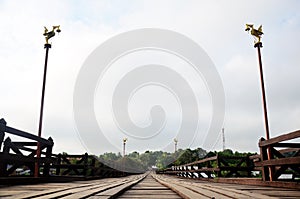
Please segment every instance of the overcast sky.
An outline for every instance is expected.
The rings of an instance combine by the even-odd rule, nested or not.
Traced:
[[[213,62],[223,83],[225,95],[225,115],[224,124],[227,148],[242,151],[258,151],[258,139],[265,136],[262,108],[260,83],[256,49],[253,46],[253,39],[245,30],[245,23],[254,23],[256,27],[262,23],[264,32],[262,53],[271,137],[296,130],[300,128],[300,94],[299,90],[300,58],[298,53],[300,44],[300,2],[295,0],[281,1],[187,1],[179,0],[161,1],[157,0],[141,1],[110,0],[104,1],[28,1],[0,0],[0,69],[1,73],[0,84],[0,118],[4,118],[10,126],[37,134],[45,50],[43,48],[45,41],[43,36],[44,26],[61,25],[62,32],[51,39],[52,45],[49,56],[44,115],[43,137],[53,137],[55,144],[54,152],[82,153],[86,151],[103,153],[106,149],[101,147],[102,143],[99,139],[99,151],[91,150],[82,139],[83,132],[78,132],[73,115],[73,96],[76,79],[84,62],[94,49],[109,39],[121,33],[142,28],[155,28],[171,30],[184,35],[200,45]],[[167,123],[172,125],[166,131],[177,130],[181,113],[174,96],[160,90],[152,91],[153,87],[149,87],[133,96],[129,108],[133,110],[131,117],[139,126],[149,123],[149,112],[152,102],[149,93],[159,95],[162,104],[167,104],[165,108]],[[128,141],[128,151],[160,150],[168,142],[172,142],[173,135],[164,134],[168,141],[162,139],[162,146],[143,143],[142,147],[135,143],[131,137]],[[199,114],[201,131],[207,131],[212,115],[208,96],[196,97],[203,99],[202,106],[204,112]],[[183,141],[179,140],[178,147],[202,147],[204,133],[200,132],[189,145],[182,146]],[[123,133],[115,135],[108,133],[112,142],[119,139],[119,143],[115,143],[115,152],[121,151]],[[222,150],[222,143],[219,135],[214,143],[210,143],[207,150]],[[104,115],[97,109],[98,119],[110,117],[108,110]],[[108,80],[118,81],[119,76],[107,73]],[[95,99],[102,98],[96,92]],[[145,58],[144,63],[152,61]],[[174,60],[174,64],[178,64],[178,60]],[[113,88],[105,87],[108,91]],[[96,108],[102,106],[95,104]],[[148,93],[143,97],[143,92]],[[114,126],[111,122],[108,126]]]

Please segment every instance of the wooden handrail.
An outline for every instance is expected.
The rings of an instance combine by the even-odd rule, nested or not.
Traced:
[[[6,125],[5,132],[15,135],[29,139],[34,140],[43,144],[51,146],[52,144],[53,146],[53,142],[52,142],[48,140],[37,136],[20,130],[7,126]]]
[[[300,164],[300,160],[299,153],[300,143],[294,139],[300,138],[300,130],[298,130],[293,132],[285,134],[266,140],[262,137],[259,142],[260,152],[260,160],[254,163],[256,168],[260,168],[262,173],[262,177],[264,181],[270,181],[279,180],[279,176],[285,172],[292,173],[290,172],[299,173],[298,168]],[[267,152],[268,148],[270,150],[271,154],[270,158],[267,158]],[[288,156],[284,154],[289,153],[293,153]],[[281,150],[275,149],[277,148],[281,148]],[[295,179],[290,179],[293,180]]]
[[[190,166],[201,163],[204,163],[208,161],[217,160],[218,156],[215,156],[211,157],[203,159],[196,161],[186,164],[182,165],[177,165],[180,166]]]
[[[279,137],[272,138],[268,140],[264,140],[259,142],[259,147],[262,147],[271,145],[276,144],[280,142],[290,140],[295,139],[300,137],[300,130],[299,130],[289,133],[278,136]]]
[[[7,133],[29,139],[36,141],[48,146],[53,146],[53,142],[50,140],[45,139],[33,134],[20,130],[7,126],[7,125],[6,121],[2,118],[1,120],[0,118],[0,132],[4,134],[5,133]]]
[[[198,178],[202,178],[199,173],[205,173],[207,176],[207,178],[214,178],[215,176],[222,177],[227,177],[238,176],[240,177],[245,176],[250,177],[252,173],[250,172],[254,170],[254,166],[251,162],[249,155],[243,156],[239,156],[221,155],[217,154],[215,156],[203,159],[186,164],[183,165],[173,166],[162,171],[158,171],[166,174],[182,176],[183,177]],[[234,165],[229,161],[234,160]]]
[[[290,165],[299,165],[300,159],[300,157],[286,157],[288,158],[273,159],[269,160],[265,160],[261,162],[257,163],[257,166],[278,166],[287,165],[285,166]]]
[[[231,156],[221,155],[217,155],[212,157],[206,158],[199,160],[189,163],[182,165],[177,165],[180,166],[192,166],[196,164],[204,163],[209,161],[218,160],[216,159],[221,158],[236,159],[247,158],[247,156]]]

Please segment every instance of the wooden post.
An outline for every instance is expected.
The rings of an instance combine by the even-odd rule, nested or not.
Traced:
[[[1,150],[2,142],[3,142],[5,134],[5,129],[6,123],[4,119],[1,119],[0,122],[0,152]],[[5,176],[6,171],[7,167],[7,164],[5,162],[5,157],[1,156],[4,157],[0,159],[0,176]],[[3,151],[4,153],[4,148]]]
[[[220,170],[221,166],[221,156],[220,158],[219,154],[215,155],[218,157],[216,159],[217,163],[217,167],[219,170],[217,172],[218,178],[221,177],[221,168]]]
[[[60,165],[61,167],[62,156],[61,158],[62,154],[60,153],[59,153],[57,158],[56,167],[56,175],[60,175],[60,167],[61,169]]]
[[[201,176],[200,172],[201,174],[201,172],[197,171],[198,177],[199,179]],[[197,169],[200,169],[200,164],[198,162],[197,166]]]
[[[7,122],[6,124],[6,122],[3,118],[1,119],[0,120],[0,152],[1,150],[2,142],[4,141],[5,131]]]
[[[192,166],[188,166],[187,167],[187,177],[192,178],[192,172]],[[191,167],[190,169],[189,167],[190,167]]]
[[[47,146],[46,151],[46,161],[49,161],[51,158],[53,146],[53,140],[50,136],[48,139],[48,141],[52,143],[51,145]],[[50,163],[46,162],[44,166],[43,172],[43,176],[47,177],[49,176],[50,168]]]
[[[10,155],[9,154],[11,142],[11,140],[8,136],[4,142],[3,150],[3,154],[6,156]],[[7,170],[8,163],[4,157],[4,160],[1,160],[4,162],[1,162],[2,167],[1,165],[2,172],[1,170],[1,176],[6,176],[8,175]]]
[[[84,166],[83,173],[82,173],[85,177],[87,175],[88,165],[88,153],[85,153],[83,157],[83,162]]]
[[[262,166],[262,169],[261,169],[263,181],[268,181],[269,179],[269,172],[268,167],[264,166]],[[263,162],[263,161],[268,159],[268,157],[266,147],[260,146],[260,152],[261,158],[261,162]],[[262,138],[261,138],[259,142],[260,143],[266,139]]]
[[[2,143],[4,139],[5,133],[2,131],[0,131],[0,150],[1,152]]]

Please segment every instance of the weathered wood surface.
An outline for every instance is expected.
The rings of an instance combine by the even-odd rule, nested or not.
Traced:
[[[285,141],[292,140],[300,137],[300,130],[299,130],[289,133],[278,136],[274,138],[268,139],[270,140],[265,140],[259,143],[259,145],[260,147],[272,145],[278,146],[278,143]],[[299,146],[299,143],[295,145],[295,146]],[[286,143],[288,146],[289,144],[289,143]],[[292,145],[294,144],[290,144],[291,145]]]
[[[223,199],[236,198],[252,198],[263,199],[272,198],[293,199],[300,198],[300,190],[298,189],[279,188],[247,185],[222,183],[216,183],[208,182],[192,179],[183,179],[165,175],[149,174],[144,174],[142,175],[135,175],[119,178],[111,178],[88,181],[79,181],[64,183],[48,183],[32,185],[4,186],[0,187],[0,198],[8,199],[43,198],[47,199],[54,198],[64,198],[62,199],[72,198],[76,199],[81,198],[97,199],[98,198],[167,198],[173,199],[178,198],[219,198]]]
[[[188,178],[198,178],[203,179],[214,178],[218,179],[224,177],[228,178],[245,177],[252,177],[254,171],[260,171],[263,181],[268,182],[272,182],[274,186],[280,186],[287,181],[292,182],[288,186],[299,187],[300,171],[300,145],[299,141],[300,135],[300,130],[285,134],[266,140],[262,137],[259,142],[260,151],[259,155],[236,157],[238,156],[226,156],[217,154],[216,156],[206,158],[182,165],[174,165],[158,172],[164,174],[175,175]],[[291,177],[286,178],[287,174]]]
[[[208,178],[221,177],[251,177],[251,172],[254,168],[254,164],[250,160],[250,156],[229,156],[221,155],[217,154],[216,156],[206,158],[192,162],[187,164],[179,165],[174,165],[164,170],[159,171],[159,173],[164,174],[176,175],[184,177],[204,178],[201,173],[205,174]]]
[[[95,156],[89,155],[86,153],[82,155],[57,154],[52,154],[52,150],[54,143],[51,137],[47,139],[42,138],[33,134],[28,133],[24,131],[9,127],[4,119],[0,119],[0,185],[11,183],[14,181],[5,177],[19,177],[17,170],[27,171],[27,174],[33,177],[36,168],[34,164],[38,163],[39,167],[38,172],[40,177],[52,178],[53,175],[60,176],[75,176],[84,178],[89,177],[98,177],[102,178],[107,177],[119,177],[132,174],[127,172],[122,172],[117,169],[112,168],[104,164]],[[27,141],[12,141],[9,135],[13,135]],[[38,142],[41,156],[37,157],[37,150]]]
[[[98,195],[98,198],[109,198],[115,195],[119,195],[119,192],[137,183],[145,177],[145,174],[141,175],[135,175],[126,177],[118,178],[109,178],[97,180],[87,181],[80,181],[69,183],[48,183],[33,185],[3,186],[0,189],[0,198],[11,199],[16,199],[43,198],[47,199],[54,198],[62,198],[66,199],[68,198],[72,199],[87,198]]]
[[[161,198],[161,199],[165,198],[172,199],[176,199],[181,198],[181,197],[169,188],[161,184],[155,180],[152,176],[153,175],[149,175],[139,183],[128,190],[125,193],[118,197],[119,198],[139,198],[143,199],[148,198]]]
[[[260,156],[260,161],[257,161],[254,163],[256,168],[261,168],[262,175],[263,181],[278,181],[280,176],[283,174],[292,174],[290,181],[299,182],[300,172],[300,150],[299,152],[300,145],[299,141],[300,135],[300,130],[285,134],[266,140],[262,137],[259,142],[260,152],[261,158]]]
[[[284,199],[287,198],[292,199],[300,198],[300,190],[298,189],[279,188],[259,186],[249,185],[234,184],[224,183],[214,183],[200,180],[176,178],[177,177],[162,175],[154,175],[154,178],[164,185],[170,188],[176,192],[184,198],[217,198],[227,199],[238,198],[255,198],[259,199],[276,198],[280,198]]]

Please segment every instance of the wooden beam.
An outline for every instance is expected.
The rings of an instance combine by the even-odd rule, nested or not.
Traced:
[[[211,157],[203,159],[190,163],[182,165],[179,166],[189,166],[201,163],[203,163],[214,160],[217,160],[218,156],[214,156],[212,157]]]
[[[53,142],[51,142],[48,140],[37,136],[20,130],[7,126],[6,125],[5,131],[8,133],[22,137],[37,141],[44,144],[49,145],[53,145]]]
[[[284,158],[276,159],[266,160],[262,162],[257,163],[257,166],[272,166],[289,165],[300,165],[300,157],[290,157],[288,158]]]
[[[272,138],[268,140],[260,141],[259,144],[260,147],[272,145],[280,142],[290,140],[295,139],[300,137],[300,130],[299,130],[289,133],[281,135],[277,137]]]

